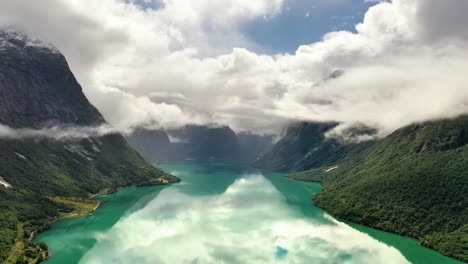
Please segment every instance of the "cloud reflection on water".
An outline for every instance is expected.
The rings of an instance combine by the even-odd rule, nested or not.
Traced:
[[[404,256],[396,249],[380,242],[324,214],[323,217],[328,218],[328,223],[324,224],[322,219],[316,221],[312,218],[302,218],[286,202],[282,194],[266,179],[259,172],[236,180],[224,193],[215,195],[188,195],[175,188],[166,188],[153,200],[140,210],[122,219],[111,229],[104,233],[97,234],[97,244],[82,258],[81,263],[194,263],[345,263],[374,264],[378,263],[393,264],[408,263]],[[278,257],[278,247],[282,253]]]

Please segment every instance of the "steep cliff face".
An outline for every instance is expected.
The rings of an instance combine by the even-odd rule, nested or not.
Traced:
[[[173,138],[175,142],[173,144],[173,152],[175,160],[213,161],[232,162],[247,162],[248,160],[235,132],[230,128],[226,126],[219,127],[197,126],[187,126],[177,130],[169,130],[168,132]]]
[[[274,137],[270,135],[257,135],[252,133],[246,132],[240,132],[237,136],[242,147],[248,154],[251,159],[251,163],[259,159],[267,153],[273,148],[274,144]]]
[[[0,177],[13,188],[6,189],[4,183],[0,187],[0,223],[9,223],[0,225],[0,263],[11,254],[18,259],[32,259],[10,251],[16,237],[27,238],[33,232],[43,229],[51,220],[56,219],[61,211],[71,209],[64,205],[53,202],[47,197],[62,196],[83,198],[93,193],[122,186],[152,184],[174,182],[178,179],[161,171],[146,163],[136,151],[131,148],[120,134],[115,133],[103,136],[80,139],[55,140],[44,138],[22,138],[18,139],[0,138]],[[54,47],[10,30],[2,30],[0,34],[0,124],[15,128],[41,129],[52,126],[98,126],[107,123],[95,107],[90,104],[70,70],[64,57]],[[40,258],[38,248],[28,242],[26,249]]]
[[[96,108],[90,104],[69,68],[64,56],[51,46],[22,34],[10,30],[0,33],[0,91],[0,123],[15,128],[30,128],[39,129],[51,126],[97,126],[106,124],[105,120]],[[20,157],[20,162],[10,162],[0,168],[0,174],[16,188],[34,188],[38,191],[51,194],[43,183],[47,181],[49,186],[59,185],[67,188],[60,191],[63,195],[72,190],[92,192],[102,188],[120,186],[147,181],[154,177],[165,174],[149,165],[131,148],[120,134],[115,133],[106,136],[83,139],[71,139],[63,141],[57,141],[42,139],[28,139],[14,140],[0,139],[2,162]],[[38,179],[37,171],[50,175],[41,181],[34,183]]]
[[[337,126],[339,124],[334,122],[324,123],[310,123],[304,122],[302,123],[294,124],[289,127],[285,135],[280,141],[276,143],[272,149],[263,156],[260,160],[256,162],[256,166],[266,170],[291,172],[302,171],[317,167],[329,166],[338,162],[347,157],[349,153],[358,153],[374,142],[354,143],[343,143],[336,139],[330,139],[326,138],[326,133]]]
[[[160,129],[152,129],[138,128],[130,135],[126,137],[130,145],[134,147],[146,160],[152,163],[168,162],[172,162],[173,151],[173,147],[167,134],[164,130]]]
[[[239,136],[230,128],[226,126],[221,126],[217,127],[189,125],[178,129],[171,129],[166,131],[160,130],[136,129],[133,134],[127,137],[130,144],[138,150],[145,158],[145,159],[154,163],[165,162],[182,162],[187,161],[210,162],[220,162],[249,163],[254,161],[257,155],[269,146],[262,137],[251,135]],[[272,144],[270,139],[270,145]]]
[[[235,132],[230,128],[226,126],[217,127],[188,125],[178,129],[170,129],[166,131],[160,130],[137,129],[132,135],[128,136],[129,142],[148,160],[152,162],[176,162],[187,161],[210,162],[229,162],[242,163],[250,161],[251,156],[243,148]]]
[[[0,53],[1,57],[0,64],[0,123],[14,127],[42,127],[56,124],[93,125],[98,125],[105,122],[102,116],[95,107],[91,105],[84,95],[80,86],[69,68],[64,56],[54,48],[38,40],[32,39],[25,35],[11,30],[0,31]]]

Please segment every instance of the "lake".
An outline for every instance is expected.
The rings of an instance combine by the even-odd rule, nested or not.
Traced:
[[[166,171],[182,178],[182,183],[164,187],[159,186],[123,189],[116,193],[97,197],[103,203],[96,213],[87,217],[68,219],[55,223],[50,230],[39,235],[36,240],[48,243],[51,257],[46,263],[132,263],[136,264],[153,263],[343,263],[375,264],[382,263],[449,264],[462,263],[420,246],[415,240],[353,224],[338,221],[312,204],[311,197],[322,190],[320,184],[299,182],[288,179],[284,173],[263,173],[253,168],[224,164],[175,164],[159,166]]]

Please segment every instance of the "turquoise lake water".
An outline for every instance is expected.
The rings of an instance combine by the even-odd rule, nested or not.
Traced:
[[[459,262],[422,247],[415,240],[356,225],[339,222],[312,204],[311,197],[322,189],[319,184],[293,181],[278,173],[262,173],[256,169],[225,164],[177,164],[161,166],[164,170],[182,178],[182,183],[164,187],[128,188],[113,194],[97,197],[104,203],[93,216],[64,220],[57,223],[48,231],[39,235],[37,240],[48,243],[51,257],[46,263],[130,263],[134,264],[157,263],[324,263],[389,264],[395,263],[436,264],[454,264]]]

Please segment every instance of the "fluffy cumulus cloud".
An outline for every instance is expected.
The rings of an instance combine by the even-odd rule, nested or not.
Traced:
[[[137,125],[176,127],[186,123],[207,124],[217,123],[230,125],[237,130],[249,130],[257,132],[274,132],[285,123],[297,120],[339,121],[345,124],[362,123],[378,128],[382,136],[403,125],[435,118],[449,117],[468,112],[468,92],[463,72],[468,66],[468,18],[463,12],[468,9],[467,1],[451,0],[405,0],[381,1],[368,10],[362,23],[356,25],[356,33],[343,31],[327,33],[318,43],[305,43],[293,54],[262,55],[257,52],[259,48],[241,33],[242,24],[260,17],[274,16],[282,12],[287,0],[192,0],[159,0],[155,9],[143,8],[133,1],[115,0],[40,0],[34,1],[18,0],[0,2],[0,24],[13,24],[54,44],[65,54],[89,98],[115,127],[126,128]],[[337,70],[345,71],[337,78],[326,78]]]
[[[159,195],[143,208],[123,218],[108,231],[96,234],[96,244],[85,254],[80,263],[176,263],[345,263],[373,264],[377,263],[400,264],[409,263],[399,251],[321,213],[317,219],[305,219],[290,205],[279,191],[263,175],[254,173],[238,179],[221,194],[199,195],[184,190],[183,186],[163,190]]]

